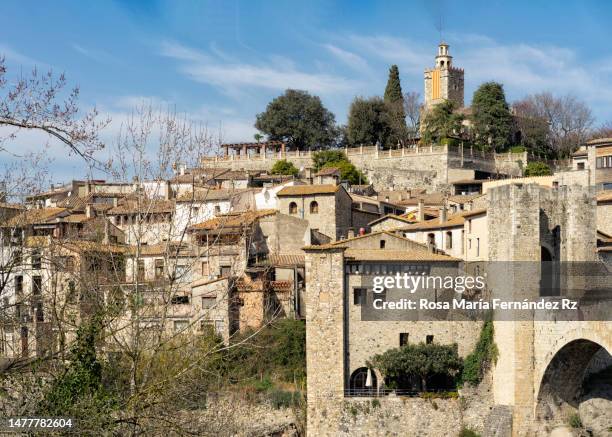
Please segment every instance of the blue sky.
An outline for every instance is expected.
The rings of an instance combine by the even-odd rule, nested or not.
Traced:
[[[431,65],[440,37],[439,24],[442,19],[442,36],[450,45],[456,66],[465,68],[466,102],[470,101],[474,89],[485,80],[497,80],[504,84],[509,101],[534,92],[573,93],[591,106],[599,124],[612,118],[612,51],[610,23],[612,16],[612,2],[604,1],[377,1],[175,1],[79,1],[29,2],[4,0],[0,32],[0,52],[6,56],[10,76],[34,66],[66,73],[71,84],[79,84],[84,107],[96,106],[115,120],[105,134],[110,140],[133,106],[145,100],[158,105],[171,105],[221,132],[225,141],[252,140],[254,115],[264,109],[268,101],[290,87],[307,90],[321,97],[325,105],[335,113],[338,121],[343,124],[350,101],[356,96],[382,95],[389,65],[398,63],[404,91],[423,91],[423,69]],[[82,168],[76,157],[69,158],[56,146],[49,153],[56,154],[55,179],[82,177]],[[27,134],[14,143],[19,147],[39,147]]]

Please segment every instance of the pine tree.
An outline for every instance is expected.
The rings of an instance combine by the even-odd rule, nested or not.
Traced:
[[[407,135],[407,130],[404,107],[404,102],[399,73],[398,65],[391,65],[389,72],[389,76],[384,95],[384,101],[388,111],[392,133],[389,137],[388,144],[392,146],[400,142],[404,141]]]
[[[507,103],[502,85],[495,82],[488,82],[483,84],[475,91],[472,102],[473,118],[473,128],[477,143],[478,142],[491,147],[495,150],[504,150],[509,144],[513,120]]]

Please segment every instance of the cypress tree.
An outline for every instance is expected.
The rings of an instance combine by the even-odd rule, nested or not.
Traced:
[[[475,91],[472,102],[474,132],[476,137],[476,140],[484,145],[492,146],[496,150],[504,150],[509,144],[510,136],[512,129],[513,120],[507,103],[502,85],[495,82],[486,82]]]
[[[388,144],[392,146],[404,140],[407,135],[407,128],[405,118],[404,103],[399,74],[399,70],[397,65],[391,65],[389,72],[389,76],[384,95],[384,100],[389,116],[392,133],[389,137]]]

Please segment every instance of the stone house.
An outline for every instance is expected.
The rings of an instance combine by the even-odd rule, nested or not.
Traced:
[[[572,168],[575,170],[589,170],[589,184],[597,187],[597,189],[612,189],[612,138],[596,138],[588,141],[575,152],[572,155]]]
[[[174,228],[175,201],[167,199],[153,199],[138,195],[126,197],[119,201],[118,205],[106,211],[106,216],[110,218],[113,224],[123,231],[126,237],[126,243],[129,245],[140,244],[155,244],[172,239]]]
[[[612,191],[604,191],[599,193],[598,193],[596,198],[597,204],[597,229],[604,232],[608,234],[612,234]]]
[[[448,215],[448,211],[444,208],[441,208],[439,217],[400,228],[401,234],[410,239],[430,246],[436,249],[441,250],[450,255],[459,258],[463,258],[464,254],[465,235],[464,226],[465,221],[463,213]]]
[[[369,396],[385,392],[384,378],[376,371],[369,370],[367,363],[375,354],[410,343],[423,343],[458,344],[458,353],[463,356],[470,352],[478,336],[480,324],[472,322],[378,320],[369,318],[364,309],[364,304],[375,296],[372,285],[374,277],[381,275],[392,276],[398,273],[414,274],[423,270],[433,275],[455,274],[460,260],[446,255],[431,252],[426,246],[389,232],[379,232],[326,245],[306,247],[306,311],[307,347],[308,435],[334,435],[340,431],[343,404],[354,396]],[[386,302],[400,299],[404,290],[386,287],[380,298]]]
[[[277,193],[279,200],[279,208],[280,212],[306,220],[312,230],[317,231],[337,240],[347,236],[350,228],[354,228],[352,217],[352,209],[353,201],[342,185],[327,184],[323,185],[298,185],[285,187]]]
[[[273,210],[254,211],[250,210],[222,215],[190,227],[192,239],[200,249],[200,260],[202,267],[202,279],[193,285],[198,293],[219,295],[221,288],[227,287],[223,294],[228,301],[228,334],[241,330],[260,327],[264,321],[274,317],[299,317],[299,306],[304,287],[303,272],[299,263],[294,260],[301,247],[310,242],[310,234],[308,221]],[[292,258],[293,263],[286,262]],[[216,281],[222,278],[227,281]]]

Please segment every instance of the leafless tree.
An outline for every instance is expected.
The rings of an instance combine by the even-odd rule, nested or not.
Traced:
[[[421,95],[417,92],[412,91],[404,94],[404,111],[406,115],[406,123],[408,130],[409,135],[412,137],[418,136],[419,129],[420,125],[420,118],[422,110]]]
[[[591,138],[612,138],[612,121],[608,121],[599,126],[598,128],[594,129],[591,135]]]
[[[42,73],[35,67],[29,75],[18,77],[14,81],[7,78],[7,70],[4,58],[0,58],[0,127],[9,128],[0,142],[14,140],[20,130],[32,130],[42,132],[66,145],[72,152],[89,161],[95,161],[94,154],[105,146],[99,135],[100,131],[111,121],[107,119],[100,119],[96,107],[85,113],[78,106],[79,87],[67,91],[67,81],[64,73],[56,77],[52,72]],[[2,150],[7,150],[4,146]]]
[[[550,91],[531,95],[522,100],[515,102],[514,107],[521,111],[521,115],[528,118],[545,120],[548,125],[550,146],[561,157],[567,156],[587,139],[594,120],[591,110],[586,104],[573,95],[554,96]]]

